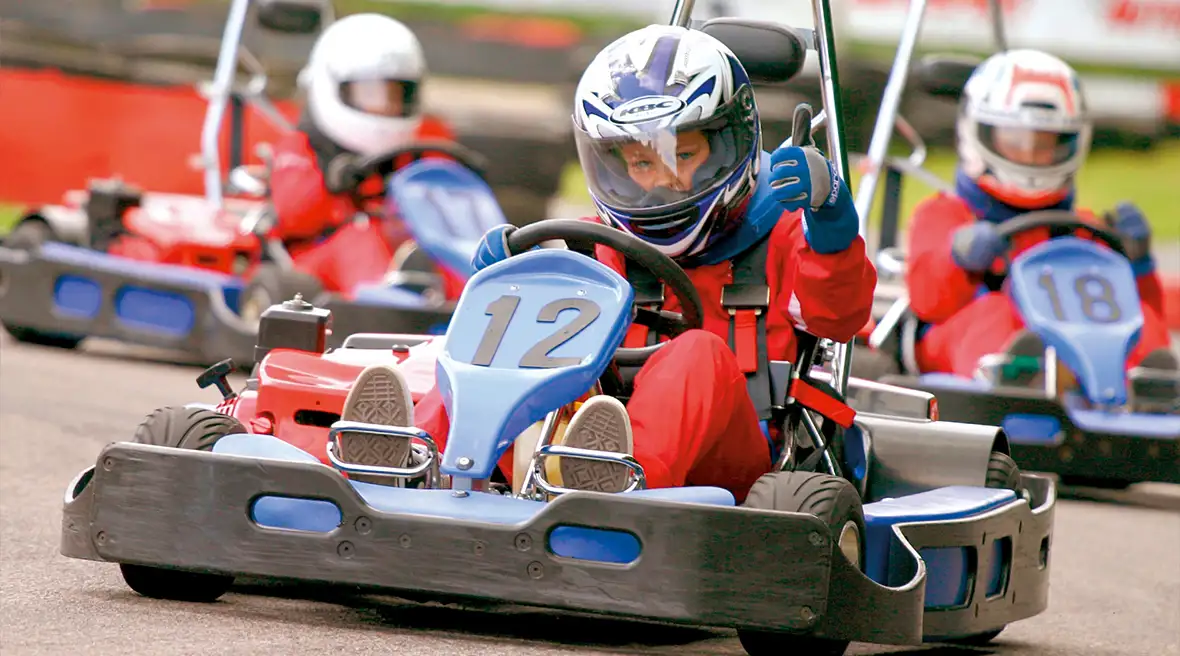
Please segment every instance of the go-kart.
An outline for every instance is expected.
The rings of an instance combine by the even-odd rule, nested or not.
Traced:
[[[855,375],[935,394],[945,419],[1004,427],[1015,459],[1023,469],[1058,473],[1064,483],[1120,488],[1138,481],[1180,482],[1180,381],[1175,373],[1137,368],[1125,372],[1125,361],[1144,324],[1137,284],[1119,236],[1106,227],[1067,212],[1033,212],[1004,223],[1000,231],[1005,240],[1029,231],[1048,231],[1053,238],[1010,258],[1005,275],[989,275],[985,281],[990,291],[1005,290],[1029,330],[1039,336],[1045,347],[1041,358],[988,356],[974,379],[921,371],[913,354],[922,325],[910,310],[903,280],[905,255],[897,245],[902,176],[916,176],[951,194],[949,185],[921,167],[925,152],[920,140],[897,113],[900,91],[885,98],[867,161],[869,173],[856,196],[863,222],[867,222],[877,179],[883,175],[885,182],[877,255],[879,281],[874,328],[856,357]],[[959,57],[930,55],[913,67],[919,91],[956,100],[978,61]],[[914,42],[911,37],[898,52],[889,87],[905,89]],[[907,160],[885,155],[895,124],[916,149]],[[1010,384],[1021,377],[1021,367],[1028,378],[1040,376],[1044,385]],[[1077,232],[1092,234],[1094,242],[1074,236]]]
[[[243,111],[247,101],[282,132],[292,127],[265,97],[266,74],[239,42],[250,4],[258,5],[256,15],[264,27],[287,32],[319,29],[318,0],[234,0],[219,57],[201,142],[205,171],[206,197],[142,192],[119,181],[97,181],[84,192],[69,192],[64,205],[42,207],[27,213],[0,246],[0,321],[17,340],[73,348],[90,335],[184,351],[208,364],[229,356],[245,367],[250,364],[259,311],[298,292],[311,301],[328,292],[333,298],[318,301],[336,309],[335,346],[348,334],[375,325],[394,330],[440,332],[451,313],[442,277],[461,280],[470,269],[462,257],[451,257],[457,244],[435,238],[443,248],[414,248],[414,232],[440,230],[426,224],[453,216],[455,204],[470,203],[473,208],[460,210],[484,223],[458,223],[449,229],[467,243],[466,232],[506,221],[482,180],[483,158],[453,142],[425,141],[362,161],[353,168],[378,175],[389,173],[395,161],[441,154],[466,168],[438,166],[401,181],[408,198],[372,214],[361,214],[311,246],[292,253],[272,234],[264,176],[251,173],[259,167],[241,166]],[[218,140],[227,105],[231,105],[229,183],[222,184]],[[240,54],[253,76],[245,91],[231,87]],[[389,221],[404,223],[400,245],[388,238]],[[421,191],[424,180],[439,184],[439,193]]]
[[[194,405],[160,409],[140,426],[135,441],[110,444],[67,488],[60,551],[69,557],[120,563],[126,583],[146,596],[208,601],[224,595],[237,575],[335,582],[426,595],[451,595],[697,625],[736,627],[748,653],[842,654],[851,640],[905,645],[934,640],[987,642],[1010,623],[1040,613],[1047,603],[1055,489],[1047,478],[1020,474],[1008,457],[1002,429],[938,421],[931,395],[814,370],[823,350],[816,339],[800,332],[797,362],[764,362],[754,377],[769,386],[770,423],[780,428],[777,465],[756,484],[742,507],[724,488],[647,489],[642,464],[629,456],[564,447],[556,438],[574,403],[592,393],[628,398],[627,374],[662,347],[620,348],[632,321],[653,321],[671,335],[702,327],[701,301],[684,271],[651,245],[588,220],[550,220],[523,227],[509,237],[512,257],[479,271],[468,281],[445,336],[352,335],[342,348],[324,351],[324,333],[330,312],[298,303],[268,308],[260,335],[268,337],[256,374],[240,394],[229,388],[223,367],[202,374],[200,385],[217,385],[225,398],[216,410]],[[444,451],[421,429],[338,421],[343,396],[362,364],[396,363],[418,396],[437,380],[452,423]],[[763,23],[728,19],[699,26],[729,44],[754,75],[759,54],[793,52],[800,64],[807,47],[795,31]],[[568,248],[533,248],[553,242],[609,246],[652,275],[680,300],[684,314],[639,312],[628,280],[596,260]],[[549,480],[545,463],[554,457],[614,460],[632,471],[626,491],[616,494],[575,491]],[[412,441],[417,454],[411,466],[398,468],[349,462],[350,439]],[[497,464],[510,446],[519,465],[507,481]],[[817,0],[817,16],[829,16],[828,2]]]

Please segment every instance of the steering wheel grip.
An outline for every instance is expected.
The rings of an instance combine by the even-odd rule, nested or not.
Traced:
[[[643,267],[658,279],[666,282],[682,308],[681,326],[686,330],[703,328],[703,311],[701,301],[695,287],[682,268],[655,247],[620,230],[595,222],[570,219],[553,219],[530,224],[512,231],[507,240],[510,252],[522,253],[547,241],[560,239],[569,242],[578,242],[603,245],[615,249],[628,259]],[[642,365],[662,344],[637,348],[618,348],[614,360],[621,365]]]
[[[1057,228],[1071,230],[1083,229],[1089,231],[1099,240],[1121,255],[1127,258],[1127,252],[1120,236],[1113,231],[1094,224],[1071,211],[1065,210],[1043,210],[1030,212],[1013,218],[1000,224],[997,230],[998,235],[1007,240],[1018,234],[1040,228]]]

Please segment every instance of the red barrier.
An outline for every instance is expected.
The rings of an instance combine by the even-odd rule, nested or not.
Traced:
[[[0,69],[0,201],[27,204],[59,202],[65,190],[84,187],[88,178],[121,176],[126,182],[153,191],[203,195],[202,173],[194,164],[200,150],[200,134],[207,103],[192,86],[154,87],[69,75],[53,70]],[[247,163],[257,162],[252,149],[259,141],[274,141],[279,131],[251,109],[246,112],[246,145],[244,153]],[[279,109],[292,120],[298,113],[293,103],[279,103]],[[228,115],[221,143],[228,143]],[[222,148],[222,167],[226,166],[226,148]]]
[[[1171,331],[1180,332],[1180,275],[1173,275],[1171,276],[1165,276],[1163,280],[1165,323]]]

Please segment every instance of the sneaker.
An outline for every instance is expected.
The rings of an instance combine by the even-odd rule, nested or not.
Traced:
[[[413,426],[413,405],[409,387],[403,375],[396,368],[382,364],[367,366],[355,380],[344,403],[340,420],[401,427]],[[349,463],[364,465],[403,468],[408,466],[411,454],[411,439],[361,433],[341,432],[339,438],[340,459]],[[350,475],[353,480],[389,484],[392,479],[379,476]]]
[[[1042,339],[1031,331],[1024,329],[1017,333],[1001,355],[998,379],[999,385],[1045,390],[1045,363],[1046,348]],[[1056,369],[1056,385],[1054,393],[1057,399],[1069,392],[1079,390],[1078,384],[1073,373],[1058,359]]]
[[[614,397],[598,395],[592,397],[583,404],[572,417],[565,432],[561,445],[575,448],[631,455],[633,451],[633,438],[629,418],[624,405]],[[560,458],[561,485],[568,489],[616,493],[626,489],[631,469],[624,464],[577,458]]]

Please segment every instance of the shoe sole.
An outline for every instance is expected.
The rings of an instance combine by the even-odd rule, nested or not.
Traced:
[[[341,421],[352,421],[391,426],[408,426],[410,422],[411,397],[401,377],[386,367],[374,367],[363,371],[354,384],[345,402],[341,417]],[[342,461],[361,465],[391,467],[407,467],[411,448],[411,440],[361,433],[343,432],[338,435]]]
[[[630,444],[621,444],[618,437],[627,435],[630,429],[628,417],[615,406],[603,404],[594,404],[579,411],[568,426],[563,444],[569,447],[616,453],[630,453]],[[615,493],[624,490],[628,481],[630,469],[624,464],[577,458],[560,458],[560,468],[563,486],[569,489]]]

